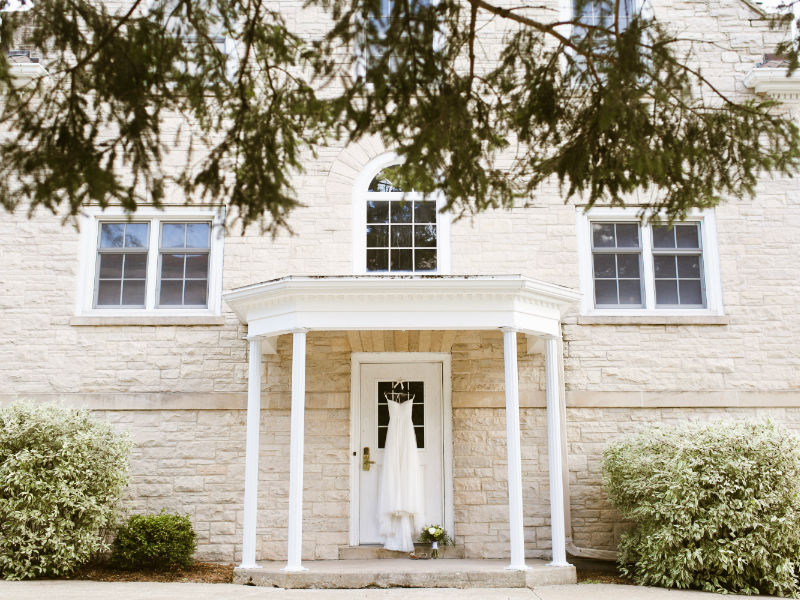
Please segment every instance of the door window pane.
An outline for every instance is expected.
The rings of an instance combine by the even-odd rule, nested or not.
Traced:
[[[399,382],[395,381],[379,381],[377,388],[377,426],[378,448],[385,449],[386,434],[390,420],[388,403],[394,401],[404,402],[408,401],[413,403],[412,409],[412,421],[417,442],[417,447],[421,449],[425,447],[424,443],[424,404],[425,396],[424,381]]]

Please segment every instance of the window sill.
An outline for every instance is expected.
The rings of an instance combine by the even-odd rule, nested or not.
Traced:
[[[578,317],[577,324],[582,325],[688,325],[711,326],[724,326],[729,324],[728,316],[710,315],[653,315],[583,315]]]
[[[176,315],[172,316],[80,316],[70,317],[69,326],[193,326],[220,326],[225,324],[225,318],[221,316],[181,316]]]

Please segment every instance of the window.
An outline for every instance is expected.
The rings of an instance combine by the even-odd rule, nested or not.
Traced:
[[[671,227],[661,224],[642,223],[635,209],[596,209],[587,214],[579,213],[579,228],[581,287],[584,294],[583,314],[653,314],[722,314],[715,227],[712,213],[697,213]]]
[[[616,5],[616,0],[575,0],[573,6],[573,18],[577,21],[590,27],[601,27],[609,29],[613,28],[614,22],[614,8]],[[625,29],[630,21],[634,13],[634,4],[633,0],[619,0],[619,23],[620,29]],[[576,34],[582,38],[586,31],[576,26]]]
[[[354,271],[358,273],[379,274],[436,274],[449,273],[449,218],[439,213],[443,200],[442,196],[427,197],[412,191],[406,192],[393,183],[393,176],[401,166],[391,163],[374,173],[374,168],[367,169],[356,185],[354,215]],[[379,159],[377,164],[384,164],[392,159],[394,155]]]
[[[220,216],[213,210],[186,209],[182,208],[167,211],[149,212],[144,208],[131,215],[130,221],[122,210],[90,211],[82,224],[83,249],[81,264],[82,273],[78,301],[78,315],[121,316],[137,314],[186,315],[219,315],[221,307],[222,230]]]
[[[355,48],[355,78],[363,78],[366,74],[368,66],[373,66],[385,51],[384,42],[391,23],[392,15],[396,5],[395,0],[378,0],[376,4],[378,11],[372,15],[368,22],[361,21],[362,32]],[[433,0],[409,0],[408,5],[401,5],[401,9],[407,6],[412,16],[408,26],[415,32],[411,34],[423,39],[425,24],[419,19],[413,19],[413,15],[418,15],[419,11],[436,4]],[[444,39],[441,30],[434,31],[433,44],[434,49],[440,49],[443,45]],[[390,58],[388,65],[392,69],[396,68],[395,62]],[[398,35],[407,35],[405,30]]]

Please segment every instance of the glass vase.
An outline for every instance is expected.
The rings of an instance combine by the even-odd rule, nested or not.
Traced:
[[[432,542],[431,551],[431,558],[435,559],[439,558],[439,556],[438,541],[434,541]]]

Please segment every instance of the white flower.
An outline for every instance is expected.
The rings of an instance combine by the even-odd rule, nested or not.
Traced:
[[[432,535],[435,535],[436,533],[436,529],[435,527],[431,527],[428,529],[428,533]]]

